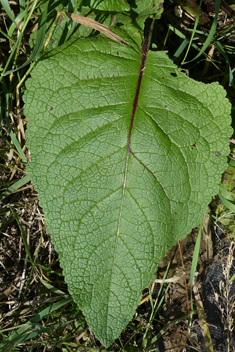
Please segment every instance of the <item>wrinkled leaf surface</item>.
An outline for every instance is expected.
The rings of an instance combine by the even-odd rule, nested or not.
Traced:
[[[36,67],[27,83],[25,114],[29,120],[27,135],[32,158],[28,170],[39,194],[40,203],[44,210],[48,229],[59,255],[69,289],[74,299],[82,309],[92,330],[100,341],[107,346],[117,337],[132,317],[141,297],[141,290],[151,283],[158,264],[166,251],[198,224],[212,196],[217,193],[221,175],[226,167],[226,156],[229,152],[228,139],[231,134],[229,111],[230,107],[223,88],[215,83],[207,85],[192,80],[178,70],[164,52],[149,52],[139,92],[137,110],[133,113],[133,104],[136,94],[142,56],[141,48],[123,46],[104,38],[71,42],[48,54]]]

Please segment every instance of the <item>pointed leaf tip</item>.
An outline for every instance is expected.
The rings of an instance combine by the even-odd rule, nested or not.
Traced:
[[[227,141],[231,134],[230,121],[230,105],[225,96],[225,90],[217,84],[206,85],[192,80],[178,70],[164,52],[149,52],[145,66],[138,97],[138,102],[133,121],[132,115],[141,62],[141,52],[103,38],[68,43],[51,53],[49,57],[39,62],[27,83],[25,112],[29,120],[27,131],[28,143],[33,160],[27,168],[36,187],[47,221],[47,228],[58,252],[69,289],[74,299],[83,311],[91,328],[103,345],[109,346],[129,322],[140,300],[140,293],[154,278],[157,265],[167,250],[198,224],[212,196],[217,193],[221,174],[227,166],[226,157],[229,152]],[[132,128],[128,154],[128,139],[132,122]]]

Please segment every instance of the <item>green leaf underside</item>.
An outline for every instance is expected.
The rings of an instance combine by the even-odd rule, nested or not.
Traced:
[[[132,317],[141,297],[141,291],[153,280],[157,265],[167,250],[198,224],[212,195],[217,193],[221,173],[226,169],[226,156],[229,152],[227,141],[232,132],[230,126],[230,105],[225,96],[225,90],[216,83],[206,85],[192,80],[178,70],[164,52],[149,52],[143,77],[131,137],[129,158],[127,163],[127,148],[133,105],[141,62],[141,49],[125,47],[102,37],[94,40],[80,40],[65,45],[47,55],[32,72],[32,78],[27,81],[26,104],[25,112],[29,120],[27,133],[28,145],[32,155],[32,161],[27,169],[39,193],[39,198],[47,220],[47,228],[58,252],[70,293],[83,311],[88,323],[98,339],[107,347],[117,337]]]

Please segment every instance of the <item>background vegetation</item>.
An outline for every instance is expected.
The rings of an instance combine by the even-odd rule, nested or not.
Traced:
[[[110,14],[89,7],[89,1],[65,1],[52,2],[47,12],[48,1],[2,1],[0,29],[1,41],[1,93],[0,122],[1,126],[0,153],[1,206],[0,211],[1,244],[0,251],[0,351],[98,351],[102,348],[89,329],[80,310],[70,297],[64,281],[57,254],[54,250],[45,228],[43,212],[38,203],[37,195],[25,171],[26,164],[30,159],[30,152],[25,146],[26,140],[27,116],[24,116],[22,97],[25,88],[24,83],[36,61],[44,51],[61,44],[57,38],[64,42],[72,35],[94,36],[99,34],[93,30],[57,16],[58,11],[67,10],[71,12],[81,11],[81,13],[109,26],[115,23],[115,13]],[[218,196],[214,197],[208,208],[209,217],[204,218],[202,236],[204,241],[196,250],[196,263],[192,268],[191,263],[198,230],[197,228],[182,242],[170,251],[160,266],[156,275],[158,280],[149,289],[143,292],[143,299],[133,319],[123,333],[109,349],[111,351],[154,351],[172,348],[177,351],[193,343],[193,328],[205,319],[202,306],[197,306],[201,301],[197,294],[190,295],[190,278],[196,267],[199,273],[198,286],[199,291],[205,269],[214,261],[222,242],[235,234],[234,218],[235,214],[234,189],[235,170],[234,149],[235,141],[232,136],[230,142],[231,152],[228,158],[228,168],[223,176]],[[199,7],[195,1],[181,2],[166,1],[161,19],[155,22],[152,43],[153,50],[167,50],[174,62],[192,78],[208,83],[217,81],[226,88],[228,98],[232,105],[232,116],[234,116],[235,99],[234,80],[235,58],[234,13],[232,5],[219,7],[217,3],[202,2],[202,9],[199,16]],[[210,332],[204,323],[203,343],[195,345],[198,350],[210,350]],[[229,327],[234,314],[231,308],[224,324]],[[211,242],[217,236],[218,242]],[[229,280],[233,272],[231,267]]]

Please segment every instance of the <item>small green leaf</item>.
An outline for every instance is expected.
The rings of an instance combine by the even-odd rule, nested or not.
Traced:
[[[29,120],[27,131],[28,143],[33,160],[26,168],[36,186],[47,221],[47,228],[58,251],[68,286],[73,297],[83,311],[91,328],[99,340],[106,346],[110,345],[131,319],[140,300],[141,292],[153,280],[157,265],[166,252],[196,226],[205,212],[212,196],[218,193],[218,185],[222,173],[227,167],[228,139],[232,133],[230,125],[230,103],[225,97],[226,91],[216,83],[208,85],[194,81],[181,72],[163,52],[148,52],[138,47],[126,47],[102,37],[69,42],[46,55],[32,72],[32,78],[27,81],[26,102],[25,112]]]
[[[105,0],[99,1],[95,0],[91,0],[89,6],[94,9],[103,11],[118,12],[129,11],[130,9],[130,7],[128,3],[124,0]]]
[[[136,21],[141,28],[144,29],[145,20],[149,17],[153,18],[158,19],[160,18],[163,11],[163,1],[159,0],[135,0],[135,2],[136,6],[132,8],[132,9],[137,16]]]
[[[157,15],[158,15],[157,18],[160,18],[160,14],[163,10],[163,1],[159,0],[135,0],[136,5],[133,9],[135,12],[142,16],[146,16],[146,18],[152,15],[155,17]]]

